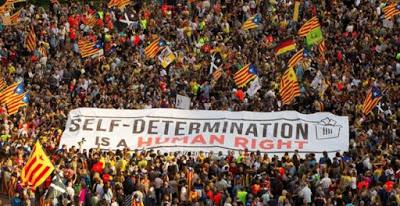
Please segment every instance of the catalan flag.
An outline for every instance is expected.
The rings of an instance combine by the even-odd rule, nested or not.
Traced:
[[[294,69],[290,67],[286,70],[281,79],[279,92],[282,100],[283,105],[285,105],[289,104],[293,101],[295,97],[300,96],[301,92],[300,93],[300,89]]]
[[[387,6],[383,8],[384,18],[387,19],[391,19],[395,16],[400,14],[400,3],[392,3]]]
[[[219,68],[215,70],[212,74],[214,80],[217,81],[222,75],[222,70],[223,69]]]
[[[3,24],[7,26],[11,25],[15,25],[19,23],[21,12],[21,10],[20,10],[16,12],[10,16],[4,16],[3,19]]]
[[[35,30],[34,29],[32,25],[25,39],[25,46],[27,49],[27,50],[31,52],[35,50],[37,46]]]
[[[23,83],[21,82],[16,82],[11,85],[5,88],[0,94],[0,102],[3,103],[9,98],[13,96],[17,87],[21,84]]]
[[[253,29],[258,27],[261,21],[261,17],[259,15],[255,15],[251,17],[245,21],[242,25],[241,29],[244,30],[248,30]]]
[[[18,112],[21,107],[23,107],[28,106],[29,102],[29,94],[30,93],[26,92],[25,93],[17,95],[18,98],[16,98],[11,102],[6,105],[7,107],[7,109],[8,115],[12,115]]]
[[[366,98],[363,104],[362,110],[363,114],[367,115],[368,114],[373,110],[375,106],[377,106],[380,101],[382,98],[382,94],[379,88],[374,86],[373,86],[368,93]]]
[[[15,101],[17,100],[15,99],[20,99],[19,96],[21,94],[24,92],[23,82],[19,82],[19,83],[15,89],[11,91],[12,90],[8,90],[8,94],[5,95],[4,98],[1,99],[1,103],[6,103],[7,105]],[[6,91],[6,90],[4,91],[5,93]]]
[[[257,71],[256,67],[252,64],[247,64],[247,65],[243,67],[234,74],[234,80],[237,86],[238,87],[240,88],[246,86],[248,82],[249,82],[257,77]]]
[[[98,55],[101,53],[101,49],[96,46],[96,43],[89,41],[91,40],[86,39],[82,39],[78,41],[78,45],[82,58],[90,57],[91,56]]]
[[[96,25],[97,21],[97,20],[96,16],[92,14],[88,14],[86,17],[85,22],[86,25],[92,27]]]
[[[305,23],[304,22],[303,26],[299,29],[298,34],[300,37],[304,37],[313,30],[320,27],[319,21],[317,17],[313,17]]]
[[[294,68],[297,64],[299,62],[303,60],[304,59],[304,55],[305,51],[306,50],[302,49],[300,50],[293,55],[290,59],[288,63],[288,67],[290,67]]]
[[[284,54],[285,53],[293,50],[296,49],[296,42],[292,39],[288,39],[290,40],[287,40],[281,43],[276,47],[275,46],[275,51],[276,55]]]
[[[0,77],[0,92],[7,87],[7,83],[5,81],[3,77]]]
[[[166,45],[165,41],[158,37],[155,40],[149,44],[145,49],[145,53],[146,57],[151,58],[152,58],[156,57],[159,52],[160,52],[162,47]]]
[[[119,7],[117,8],[122,9],[124,8],[128,5],[132,3],[131,0],[110,0],[109,4],[108,2],[108,7],[110,8],[115,7]]]
[[[28,160],[23,168],[21,172],[21,178],[23,183],[28,186],[35,188],[39,186],[50,176],[54,169],[54,165],[51,162],[49,158],[46,154],[41,145],[39,142],[36,142],[34,147]]]
[[[318,45],[318,49],[320,53],[320,54],[324,56],[324,54],[327,48],[326,49],[325,41],[323,41]]]

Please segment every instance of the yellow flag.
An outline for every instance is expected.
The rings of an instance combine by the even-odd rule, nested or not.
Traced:
[[[295,1],[294,8],[293,17],[293,21],[297,22],[299,17],[299,11],[300,5],[300,1]]]

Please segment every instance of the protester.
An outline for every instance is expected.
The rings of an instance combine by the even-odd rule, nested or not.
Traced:
[[[0,45],[1,73],[7,84],[22,80],[30,96],[30,103],[15,114],[8,116],[6,106],[2,105],[1,135],[0,140],[1,191],[8,196],[13,205],[36,205],[40,201],[53,205],[163,205],[238,205],[400,205],[400,130],[399,126],[400,38],[400,19],[398,15],[390,21],[382,20],[382,9],[392,1],[319,1],[309,0],[301,1],[299,21],[293,21],[294,1],[227,0],[177,1],[135,1],[123,10],[107,7],[107,1],[67,1],[42,7],[26,4],[15,6],[22,9],[19,24],[11,26],[0,25]],[[349,117],[350,131],[350,151],[330,157],[326,154],[318,160],[312,153],[301,158],[297,152],[280,157],[270,154],[244,151],[239,157],[236,152],[222,157],[216,153],[204,154],[162,153],[158,151],[143,151],[132,148],[114,151],[102,151],[95,148],[85,151],[78,148],[67,148],[59,144],[69,110],[80,107],[112,108],[119,109],[174,108],[177,93],[191,98],[190,109],[199,110],[254,111],[266,112],[293,110],[308,114],[322,111]],[[290,53],[277,56],[273,48],[286,39],[293,37],[299,46],[305,41],[296,34],[302,24],[313,16],[318,16],[322,28],[326,49],[323,56],[316,46],[309,50],[310,57],[296,66],[295,71],[300,84],[301,95],[290,105],[282,105],[279,92],[279,81],[287,66]],[[40,141],[56,168],[53,174],[59,174],[67,190],[57,198],[45,198],[49,190],[51,178],[35,190],[21,186],[21,169],[28,158],[36,140]],[[253,96],[236,87],[233,74],[248,63],[254,64],[258,71],[261,87]],[[146,58],[145,47],[157,36],[163,38],[167,46],[175,53],[176,59],[164,69],[158,58]],[[368,116],[362,113],[362,104],[371,86],[379,87],[384,92],[381,102]],[[85,36],[102,45],[105,54],[83,59],[78,43]],[[220,53],[223,62],[221,76],[217,78],[210,74],[211,54]],[[246,31],[240,29],[243,22],[256,14],[262,17],[258,28]],[[33,53],[27,50],[25,39],[32,27],[36,35],[37,47]],[[321,91],[315,87],[319,75],[323,76],[327,87]],[[87,25],[89,14],[97,17],[94,26]],[[192,181],[187,181],[190,170],[194,172]]]

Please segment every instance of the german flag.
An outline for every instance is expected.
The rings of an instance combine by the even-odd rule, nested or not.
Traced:
[[[234,80],[236,85],[240,88],[246,86],[248,82],[249,82],[257,77],[257,71],[256,67],[252,64],[248,64],[242,68],[234,74]]]
[[[242,25],[241,29],[244,30],[248,30],[253,29],[258,27],[261,21],[261,17],[259,15],[255,15],[251,17],[245,21]]]
[[[37,141],[28,160],[23,168],[21,172],[21,178],[23,183],[27,186],[34,188],[34,189],[39,186],[50,176],[54,169],[54,165],[51,162],[49,158],[44,151],[40,143]]]
[[[300,96],[301,92],[300,93],[300,89],[295,72],[294,72],[293,68],[288,68],[285,72],[281,79],[279,92],[282,100],[283,105],[285,105],[289,104],[293,101],[295,97]]]
[[[277,55],[283,54],[285,53],[292,50],[296,49],[296,42],[292,39],[288,39],[290,40],[287,40],[279,44],[275,49],[276,56]]]
[[[3,90],[0,94],[0,101],[1,103],[5,103],[6,99],[7,99],[13,96],[15,93],[16,88],[21,84],[23,83],[21,82],[16,82],[14,83]]]
[[[304,59],[304,49],[302,49],[300,50],[293,55],[290,59],[288,63],[288,67],[294,68],[298,62],[299,62]]]
[[[82,39],[78,41],[78,45],[82,58],[84,58],[99,54],[100,50],[99,48],[96,48],[96,44],[95,43],[90,41],[87,39]]]
[[[395,16],[400,14],[400,3],[392,3],[387,6],[383,8],[384,18],[387,19],[391,19]]]
[[[312,18],[305,23],[304,22],[303,26],[299,29],[298,34],[300,37],[304,37],[307,36],[308,33],[317,28],[320,27],[319,21],[317,17],[314,17]]]
[[[378,105],[378,104],[382,98],[382,93],[379,88],[374,86],[369,91],[365,100],[363,104],[362,110],[363,114],[367,115],[368,114],[373,110],[376,105]]]
[[[36,38],[35,30],[34,30],[33,26],[31,26],[28,34],[25,39],[25,47],[26,47],[28,51],[33,52],[36,48],[37,47]]]
[[[145,56],[149,58],[154,58],[160,52],[162,47],[165,45],[165,41],[158,37],[148,45],[145,49]]]

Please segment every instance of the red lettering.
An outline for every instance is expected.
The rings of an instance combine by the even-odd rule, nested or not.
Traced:
[[[264,140],[259,143],[259,147],[265,150],[268,150],[273,149],[274,145],[272,140]]]
[[[207,144],[203,136],[203,135],[200,134],[200,135],[195,136],[192,141],[191,144],[201,144],[205,145]]]
[[[178,141],[179,142],[183,141],[184,144],[187,144],[188,142],[188,136],[183,136],[185,137],[176,137],[172,138],[171,144],[172,143],[176,143]]]
[[[252,139],[251,142],[251,149],[255,149],[256,148],[257,140],[258,139]]]
[[[169,138],[168,138],[156,137],[155,144],[161,144],[166,143],[171,139]]]
[[[282,148],[285,144],[287,149],[291,149],[291,142],[293,141],[287,140],[289,141],[285,141],[280,139],[277,141],[277,149],[282,149]]]
[[[244,149],[247,148],[248,140],[247,138],[243,137],[237,137],[236,136],[235,141],[234,147],[239,148],[239,146]]]
[[[143,137],[139,137],[138,140],[137,148],[138,146],[138,148],[147,147],[152,145],[152,139],[154,138],[149,137],[149,139],[148,137],[146,142]]]
[[[297,148],[299,149],[303,149],[304,145],[305,144],[309,142],[307,141],[295,141],[293,142],[297,143]]]
[[[224,143],[224,135],[220,135],[218,139],[218,136],[216,135],[211,135],[210,138],[210,144],[215,144],[216,141],[217,143],[223,145]]]

